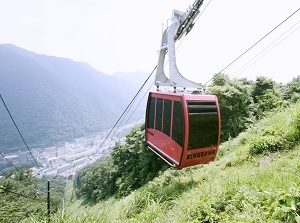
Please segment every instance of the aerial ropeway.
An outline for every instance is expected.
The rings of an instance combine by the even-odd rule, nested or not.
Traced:
[[[203,0],[196,0],[195,3],[184,12],[173,10],[172,23],[163,33],[162,38],[155,80],[157,91],[149,93],[146,112],[145,128],[146,140],[149,149],[176,169],[181,169],[185,167],[206,163],[215,160],[220,142],[221,125],[220,112],[217,96],[213,95],[205,95],[206,86],[189,80],[182,76],[178,70],[176,65],[175,48],[175,42],[185,34],[189,33],[193,26],[195,19],[199,14]],[[164,62],[167,52],[169,56],[169,78],[165,75],[164,68]],[[162,90],[162,86],[167,88]]]

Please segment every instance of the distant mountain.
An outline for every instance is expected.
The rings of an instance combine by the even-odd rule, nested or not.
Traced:
[[[0,44],[0,92],[8,107],[24,138],[31,148],[38,147],[50,146],[82,136],[98,132],[111,127],[120,116],[148,75],[141,72],[130,74],[119,73],[114,75],[107,75],[94,69],[86,63],[76,62],[69,59],[37,54],[10,44]],[[12,151],[24,148],[24,144],[21,140],[2,102],[0,100],[0,151],[8,150]],[[143,117],[141,112],[136,115],[136,119]]]

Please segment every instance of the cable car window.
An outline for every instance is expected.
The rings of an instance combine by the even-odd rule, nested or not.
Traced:
[[[162,131],[162,115],[163,103],[163,99],[161,98],[157,98],[156,105],[156,118],[155,116],[156,122],[155,129],[159,131]]]
[[[163,128],[163,133],[169,136],[170,136],[170,131],[171,117],[172,105],[172,101],[167,99],[164,99],[164,108],[163,123],[164,123]]]
[[[150,104],[148,114],[148,128],[150,128],[154,129],[154,120],[155,104],[155,99],[156,99],[155,97],[151,97],[150,100]]]
[[[174,101],[173,118],[172,135],[172,139],[182,147],[183,147],[184,131],[184,120],[182,103],[178,101]]]
[[[214,101],[208,102],[210,101],[188,101],[189,123],[189,140],[188,149],[190,150],[204,148],[214,146],[216,146],[218,142],[219,126],[218,117],[218,113],[216,104]]]

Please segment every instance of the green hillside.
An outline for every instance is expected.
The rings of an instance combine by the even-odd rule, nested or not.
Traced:
[[[71,140],[110,128],[113,126],[141,85],[141,81],[146,75],[139,73],[142,78],[132,80],[131,76],[136,77],[138,74],[111,75],[107,75],[96,70],[87,64],[80,62],[76,62],[69,59],[37,54],[10,44],[0,44],[0,92],[25,139],[30,148],[51,146]],[[1,101],[0,106],[0,152],[11,152],[26,149],[11,120]],[[143,117],[143,113],[134,119],[139,119]]]
[[[208,164],[189,167],[179,171],[171,169],[153,153],[147,150],[147,146],[145,142],[144,125],[134,127],[127,136],[124,145],[118,141],[107,157],[103,157],[91,164],[77,171],[73,181],[68,182],[65,192],[65,198],[57,197],[52,205],[51,222],[178,222],[293,222],[300,223],[300,108],[300,75],[285,85],[277,83],[267,77],[257,77],[256,81],[250,81],[244,78],[231,80],[227,75],[218,74],[209,88],[209,93],[217,95],[219,100],[222,124],[221,144],[217,156],[217,160]],[[39,206],[45,196],[41,193],[36,179],[29,172],[21,173],[9,173],[5,178],[0,178],[0,201],[7,207],[1,211],[5,214],[14,214],[9,207],[17,207],[21,205]],[[48,222],[44,207],[35,209],[21,209],[27,214],[18,216],[19,222]],[[39,199],[31,201],[24,199],[16,199],[18,194],[28,194]],[[4,216],[1,220],[9,219]]]
[[[127,196],[118,199],[113,197],[94,204],[85,204],[84,200],[76,200],[71,182],[67,188],[67,201],[63,210],[52,217],[52,222],[300,222],[300,149],[299,145],[300,125],[300,101],[297,105],[293,105],[279,112],[273,112],[234,139],[229,140],[221,145],[217,161],[204,165],[184,169],[180,171],[169,169],[144,186]]]
[[[210,90],[218,93],[221,108],[222,124],[222,143],[219,150],[216,161],[208,164],[186,168],[180,171],[166,168],[151,152],[147,152],[143,134],[144,126],[135,127],[127,136],[125,145],[117,144],[108,157],[86,167],[78,172],[73,182],[69,182],[67,189],[67,199],[63,209],[52,216],[52,222],[295,222],[300,223],[300,123],[299,76],[285,86],[277,84],[271,80],[260,76],[255,82],[250,82],[244,79],[236,80],[229,80],[225,75],[221,75],[216,78]]]

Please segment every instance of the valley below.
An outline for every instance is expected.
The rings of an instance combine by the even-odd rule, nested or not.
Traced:
[[[38,162],[39,166],[32,167],[33,173],[36,176],[41,177],[49,175],[57,176],[58,175],[63,176],[69,179],[72,179],[76,172],[85,166],[94,162],[98,159],[104,156],[107,156],[109,152],[114,146],[116,141],[124,143],[126,134],[128,134],[133,126],[140,124],[145,120],[142,119],[132,123],[118,128],[112,131],[109,129],[90,136],[77,138],[72,141],[46,148],[34,148],[29,151],[22,151],[4,154],[0,158],[0,164],[5,165],[8,167],[12,165],[16,166],[29,165],[34,163],[34,159]]]

